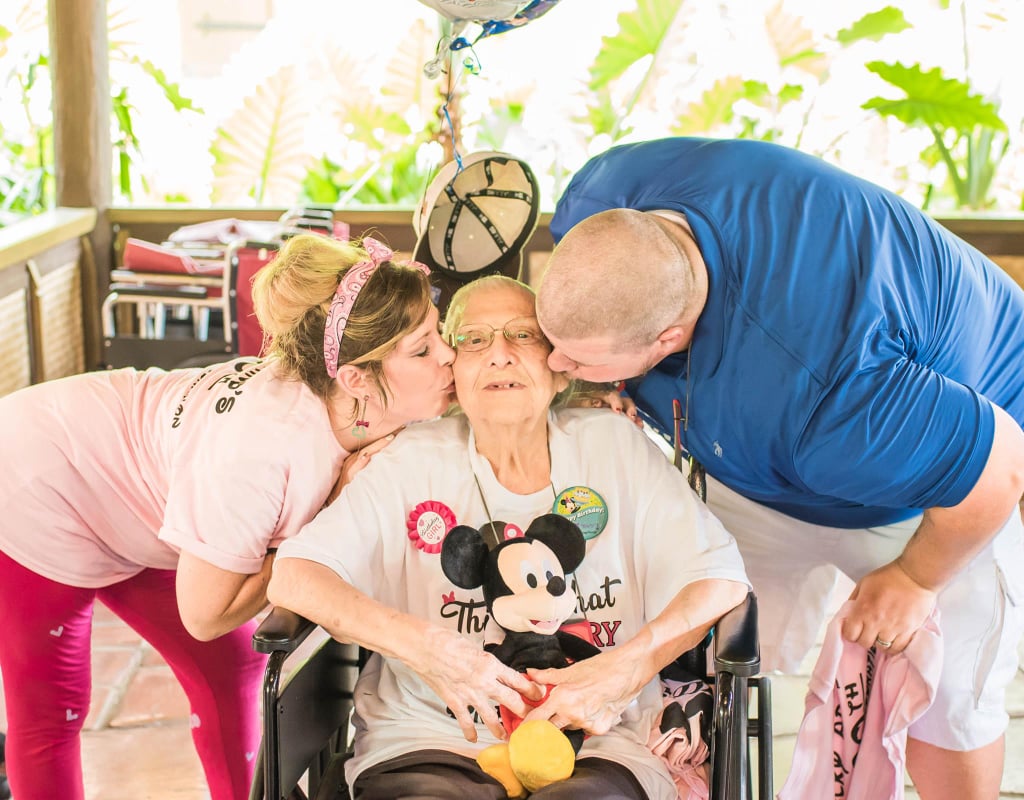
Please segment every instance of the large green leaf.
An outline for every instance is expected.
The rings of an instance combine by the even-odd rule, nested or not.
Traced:
[[[199,113],[203,113],[201,109],[196,106],[191,99],[181,94],[179,84],[168,79],[164,72],[147,59],[132,57],[132,63],[138,64],[146,74],[150,76],[162,89],[166,98],[177,111],[185,109]]]
[[[432,116],[440,104],[441,98],[440,88],[442,79],[428,79],[423,70],[424,64],[434,56],[434,47],[429,46],[435,39],[435,35],[422,19],[417,19],[408,31],[398,39],[404,44],[396,48],[385,69],[385,79],[381,88],[380,101],[387,109],[404,115],[412,105],[418,107],[426,120]]]
[[[820,81],[828,67],[828,61],[824,54],[819,51],[813,34],[798,17],[784,10],[782,0],[778,0],[774,8],[769,11],[764,19],[766,32],[776,52],[780,66],[795,66],[812,75]]]
[[[721,125],[728,124],[734,118],[733,106],[736,101],[745,97],[747,93],[746,86],[748,82],[739,76],[733,75],[716,80],[714,84],[702,94],[700,100],[687,106],[669,131],[674,135],[695,135],[711,133]]]
[[[300,200],[305,203],[313,203],[329,205],[336,205],[341,194],[341,187],[335,178],[341,167],[326,156],[322,156],[318,161],[315,166],[311,167],[304,178]]]
[[[619,29],[616,35],[602,38],[602,46],[590,70],[590,88],[595,91],[623,75],[631,66],[645,57],[656,55],[663,43],[684,0],[638,0],[636,11],[621,13],[618,18]]]
[[[211,199],[215,203],[236,203],[248,200],[267,205],[288,205],[296,201],[308,167],[313,159],[305,145],[305,130],[311,115],[311,106],[296,68],[288,66],[279,70],[257,86],[255,91],[217,130],[210,150],[214,157],[214,179]]]
[[[878,41],[890,34],[895,34],[912,27],[907,21],[902,10],[892,6],[888,6],[878,11],[869,13],[848,27],[837,32],[836,39],[840,44],[847,46],[855,42],[863,40]]]
[[[344,119],[345,126],[351,126],[352,136],[356,140],[366,142],[376,141],[381,144],[381,134],[387,134],[392,137],[404,138],[412,133],[407,121],[398,113],[386,110],[379,106],[361,105],[352,105],[347,107],[347,113]]]
[[[572,122],[585,126],[590,136],[622,134],[626,129],[621,128],[622,116],[621,110],[613,101],[610,90],[607,85],[593,93],[592,97],[588,103],[584,114],[572,117]]]
[[[1007,127],[998,114],[997,106],[980,95],[972,93],[969,85],[961,81],[944,77],[939,68],[924,71],[918,63],[910,66],[873,61],[866,64],[866,68],[905,93],[905,97],[893,99],[877,96],[862,104],[862,108],[876,111],[884,116],[893,116],[908,125],[925,125],[941,131],[950,129],[960,132],[968,132],[978,125],[1004,131]]]

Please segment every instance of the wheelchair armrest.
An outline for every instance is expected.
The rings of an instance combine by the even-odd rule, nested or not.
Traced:
[[[714,659],[716,672],[728,672],[740,677],[752,677],[760,671],[760,662],[758,638],[757,604],[755,595],[750,591],[744,602],[725,614],[716,624],[714,641]]]
[[[281,607],[274,607],[268,616],[259,626],[253,635],[252,646],[256,652],[267,654],[280,651],[286,653],[292,653],[317,626],[312,622],[297,614]]]

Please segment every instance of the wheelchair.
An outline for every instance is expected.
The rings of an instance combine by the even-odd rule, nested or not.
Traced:
[[[275,607],[253,635],[253,649],[269,656],[263,687],[263,740],[249,800],[322,800],[348,797],[343,767],[350,750],[350,718],[355,680],[367,654],[355,646],[327,638],[291,672],[287,681],[282,681],[284,662],[318,627],[288,610]],[[704,642],[676,660],[688,673],[704,677],[713,689],[713,710],[711,722],[711,800],[752,800],[755,760],[758,800],[773,799],[771,704],[770,678],[758,674],[760,667],[756,597],[749,592],[746,601],[722,617]],[[751,717],[750,689],[757,696]],[[299,785],[304,774],[308,777],[305,792]],[[751,757],[751,741],[756,742],[756,758]],[[709,649],[714,670],[709,676]]]

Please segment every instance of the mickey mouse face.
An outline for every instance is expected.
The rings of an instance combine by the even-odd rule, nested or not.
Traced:
[[[479,531],[463,524],[452,528],[445,537],[441,550],[441,567],[447,578],[457,586],[468,589],[482,587],[485,600],[495,622],[507,630],[521,632],[553,633],[575,608],[576,598],[568,589],[565,576],[577,568],[586,553],[586,542],[579,527],[565,517],[549,513],[536,518],[524,532],[502,522],[491,522]],[[508,533],[516,534],[501,540],[498,532]]]
[[[492,600],[491,612],[496,622],[507,630],[553,634],[575,608],[575,596],[568,592],[564,572],[558,558],[549,546],[537,539],[507,543],[498,553],[495,566],[504,589]]]

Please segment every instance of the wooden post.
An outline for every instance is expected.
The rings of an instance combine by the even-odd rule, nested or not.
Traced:
[[[94,269],[83,269],[83,302],[93,306],[105,294],[111,263],[111,233],[107,213],[112,200],[112,149],[106,0],[48,0],[51,76],[52,74],[56,197],[57,206],[96,208],[97,214],[96,227],[89,237],[94,261]],[[102,356],[99,307],[84,308],[86,368],[93,368],[100,364]]]

